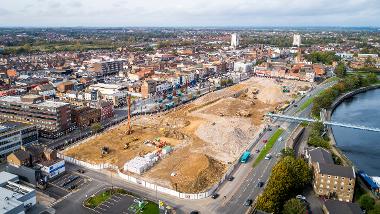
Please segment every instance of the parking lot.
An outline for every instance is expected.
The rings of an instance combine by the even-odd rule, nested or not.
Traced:
[[[58,199],[63,197],[70,193],[70,192],[81,189],[84,185],[90,181],[91,180],[81,174],[68,171],[65,172],[65,173],[54,179],[50,181],[49,182],[47,187],[43,192],[53,198]]]
[[[128,211],[128,208],[134,203],[134,199],[136,199],[132,196],[119,194],[114,194],[116,195],[113,195],[106,201],[100,205],[93,209],[89,209],[91,210],[95,213],[105,213],[118,214],[122,213],[124,214],[128,214],[132,213]]]

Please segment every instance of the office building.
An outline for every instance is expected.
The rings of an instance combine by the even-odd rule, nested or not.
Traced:
[[[0,97],[0,119],[5,120],[9,120],[22,122],[34,124],[38,129],[40,134],[45,137],[52,138],[56,138],[63,135],[65,131],[69,131],[72,129],[71,116],[71,108],[68,103],[51,101],[45,101],[42,96],[38,95],[27,95],[23,96],[12,96]]]
[[[239,46],[239,38],[238,34],[234,33],[232,34],[231,35],[231,47],[236,48]]]
[[[99,77],[100,76],[105,76],[116,75],[121,71],[123,70],[123,61],[107,61],[103,62],[95,63],[93,65],[93,71],[97,73]]]
[[[33,207],[36,203],[36,191],[33,189],[23,185],[19,184],[19,180],[18,176],[7,172],[0,172],[0,213],[6,214],[21,213],[25,213],[29,208]]]
[[[0,157],[3,157],[12,152],[19,149],[23,145],[27,145],[39,142],[38,141],[38,132],[36,126],[28,124],[16,122],[7,121],[7,122],[0,123]]]
[[[297,34],[296,33],[293,37],[293,46],[295,46],[300,47],[301,45],[301,35]]]

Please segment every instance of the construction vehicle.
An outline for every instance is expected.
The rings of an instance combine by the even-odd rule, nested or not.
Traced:
[[[110,150],[109,147],[105,147],[105,146],[101,148],[101,154],[104,155],[109,154]]]

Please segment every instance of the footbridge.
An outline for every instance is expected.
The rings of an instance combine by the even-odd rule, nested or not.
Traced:
[[[341,127],[350,128],[356,129],[369,131],[380,132],[380,128],[376,128],[363,126],[359,125],[344,123],[330,121],[318,120],[314,120],[316,119],[302,117],[292,116],[280,114],[267,113],[266,116],[274,118],[280,118],[282,119],[295,121],[302,122],[321,122],[325,125],[337,126]]]

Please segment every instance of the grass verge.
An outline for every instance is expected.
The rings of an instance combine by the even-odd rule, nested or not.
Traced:
[[[113,194],[122,194],[124,195],[129,193],[127,191],[123,189],[116,188],[114,189],[110,189],[100,192],[93,196],[87,199],[86,200],[84,203],[85,206],[92,209],[98,206],[109,199]]]
[[[297,112],[303,111],[307,108],[313,103],[314,99],[314,97],[311,97],[309,98],[302,104]]]
[[[144,208],[142,212],[142,214],[159,214],[159,209],[158,204],[157,204],[153,202],[149,201],[147,205]]]
[[[259,154],[253,164],[253,167],[257,166],[260,162],[260,161],[264,159],[264,158],[272,148],[275,143],[281,135],[282,134],[284,130],[280,128],[273,134]]]

